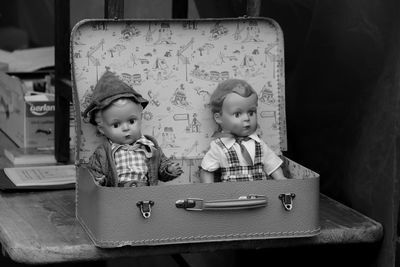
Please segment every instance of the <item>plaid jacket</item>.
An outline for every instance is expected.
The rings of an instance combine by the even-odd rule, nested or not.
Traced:
[[[112,151],[110,142],[106,141],[99,145],[96,149],[92,156],[89,158],[88,167],[90,171],[94,177],[101,185],[109,187],[118,187],[118,177],[115,164],[112,155]],[[168,173],[167,168],[170,164],[172,164],[171,160],[166,157],[158,145],[156,140],[152,136],[145,135],[146,138],[153,142],[155,146],[155,150],[152,157],[148,161],[148,184],[145,185],[157,185],[159,180],[164,181],[169,181],[177,177],[172,175],[173,174]]]

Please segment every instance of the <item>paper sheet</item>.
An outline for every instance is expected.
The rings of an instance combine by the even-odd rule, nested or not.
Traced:
[[[0,51],[0,61],[8,64],[9,66],[8,72],[31,72],[43,68],[47,67],[51,67],[55,65],[55,59],[54,52],[55,54],[54,46],[50,47],[44,47],[28,49],[20,50],[16,50],[10,53],[5,51]]]
[[[74,183],[76,182],[76,171],[74,165],[55,165],[53,166],[32,166],[26,167],[8,168],[4,168],[4,172],[13,183],[18,186],[33,186],[54,185],[58,185]]]

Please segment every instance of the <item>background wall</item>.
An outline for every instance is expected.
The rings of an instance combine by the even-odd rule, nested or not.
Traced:
[[[359,246],[343,247],[313,248],[314,252],[326,259],[322,264],[332,266],[343,264],[359,266],[394,266],[396,246],[398,237],[397,228],[399,195],[398,190],[399,142],[398,144],[399,91],[399,0],[323,0],[271,0],[262,2],[260,15],[273,18],[280,24],[283,30],[285,42],[286,98],[287,107],[288,151],[286,155],[321,174],[321,192],[371,217],[384,225],[385,238],[377,247]],[[226,1],[197,0],[200,17],[238,16],[245,14],[244,1]],[[286,255],[291,255],[294,264],[299,263],[296,256],[307,255],[309,248],[286,251]],[[261,257],[266,251],[250,255]],[[347,255],[347,260],[343,262],[343,256]]]
[[[261,15],[273,17],[281,24],[286,37],[287,109],[289,150],[288,155],[321,174],[321,191],[339,201],[371,217],[384,225],[385,237],[379,249],[370,251],[365,248],[356,248],[350,259],[354,259],[356,265],[361,266],[359,260],[365,260],[368,253],[380,253],[370,261],[365,261],[365,265],[393,266],[395,262],[395,249],[397,237],[398,187],[398,130],[399,78],[398,74],[399,68],[399,35],[397,14],[399,10],[398,1],[387,0],[383,1],[368,0],[360,1],[310,1],[263,1]]]
[[[0,49],[8,50],[21,49],[30,47],[49,46],[54,45],[54,1],[50,0],[31,1],[21,0],[16,0],[12,1],[0,1]]]
[[[151,7],[149,4],[149,0],[124,0],[124,18],[172,18],[172,0],[151,0]],[[104,18],[104,1],[92,0],[70,0],[71,10],[71,26],[75,25],[79,20],[86,18]],[[198,18],[199,16],[196,5],[193,0],[189,0],[188,12],[189,18]]]

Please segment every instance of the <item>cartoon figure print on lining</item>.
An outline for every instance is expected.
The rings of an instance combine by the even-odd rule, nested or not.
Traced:
[[[138,21],[133,25],[128,23],[98,22],[88,23],[82,27],[91,27],[86,31],[102,31],[102,34],[92,35],[88,34],[82,35],[77,30],[74,47],[75,73],[82,111],[90,101],[93,88],[104,72],[111,71],[130,86],[150,101],[143,114],[142,131],[156,139],[167,157],[191,159],[201,159],[209,147],[211,138],[217,127],[211,115],[209,104],[210,96],[218,83],[232,78],[245,80],[252,84],[259,96],[258,111],[261,138],[269,144],[273,151],[286,146],[285,135],[285,128],[277,125],[284,125],[281,114],[284,110],[282,98],[284,94],[283,47],[279,46],[281,34],[265,35],[270,37],[261,38],[259,32],[268,23],[267,29],[279,31],[279,27],[269,20],[238,20],[233,23],[229,20],[223,20],[198,23],[194,21]],[[86,161],[100,141],[95,138],[86,138],[80,152]],[[87,125],[82,123],[83,132],[96,132]]]

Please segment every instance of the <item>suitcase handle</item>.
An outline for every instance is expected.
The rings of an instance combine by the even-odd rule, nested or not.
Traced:
[[[185,200],[176,200],[175,204],[177,208],[182,208],[186,210],[194,211],[213,210],[227,210],[250,209],[264,207],[267,205],[267,197],[262,195],[250,195],[246,196],[242,196],[237,199],[216,200],[206,201],[202,199],[196,198],[188,198]]]

